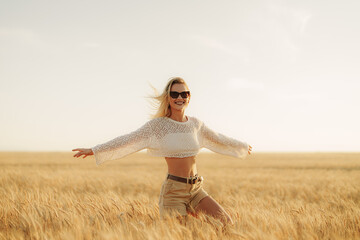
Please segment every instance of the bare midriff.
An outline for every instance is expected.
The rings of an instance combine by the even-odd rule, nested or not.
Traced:
[[[196,156],[192,156],[188,157],[182,158],[177,158],[165,157],[168,167],[168,172],[169,174],[181,177],[188,177],[193,176],[198,173],[197,172],[196,164],[195,159]]]

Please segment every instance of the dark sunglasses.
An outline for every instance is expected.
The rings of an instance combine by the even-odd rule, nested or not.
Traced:
[[[179,92],[171,91],[170,90],[170,94],[171,98],[176,99],[179,97],[180,94],[183,99],[189,98],[187,97],[190,95],[190,91]]]

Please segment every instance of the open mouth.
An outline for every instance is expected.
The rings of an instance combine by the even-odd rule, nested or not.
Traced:
[[[180,106],[184,104],[184,102],[175,102],[175,104]]]

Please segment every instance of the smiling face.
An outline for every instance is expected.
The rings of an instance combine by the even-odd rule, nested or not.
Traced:
[[[169,99],[170,107],[172,112],[177,111],[184,111],[188,105],[189,104],[190,96],[190,95],[186,98],[182,98],[182,96],[180,95],[175,99],[170,96],[169,95]],[[181,93],[182,92],[189,91],[189,89],[183,84],[175,83],[177,84],[173,84],[170,90],[172,92],[177,92]]]

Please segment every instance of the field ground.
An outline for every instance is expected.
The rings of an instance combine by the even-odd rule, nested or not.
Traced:
[[[185,225],[181,224],[175,219],[160,220],[158,213],[158,198],[161,185],[167,171],[165,160],[161,158],[154,158],[141,153],[134,154],[122,159],[96,166],[94,158],[78,159],[72,158],[72,153],[0,153],[0,239],[188,239],[343,239],[360,239],[360,153],[254,153],[244,161],[222,155],[207,153],[200,154],[197,160],[199,173],[204,177],[204,189],[223,206],[236,223],[232,226],[223,227],[217,220],[203,216],[199,218],[189,217]]]

